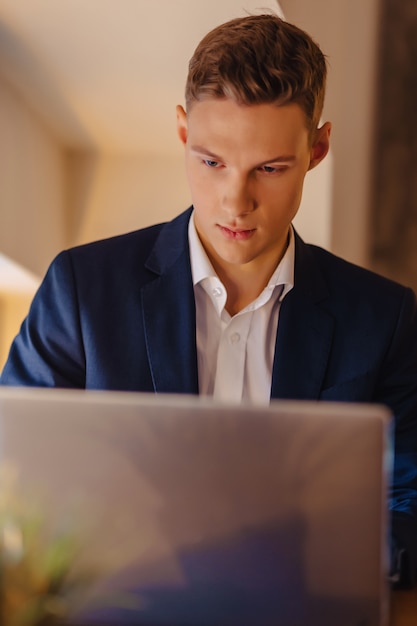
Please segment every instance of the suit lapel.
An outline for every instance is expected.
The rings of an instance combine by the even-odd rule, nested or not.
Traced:
[[[155,279],[145,285],[142,289],[142,311],[147,350],[155,391],[171,393],[198,393],[195,304],[189,255],[187,230],[190,211],[188,211],[164,226],[148,259],[147,268],[156,275]]]
[[[334,326],[334,319],[321,305],[328,296],[328,291],[311,250],[296,236],[295,286],[284,299],[281,308],[276,343],[271,390],[271,398],[318,399],[322,387],[331,348]]]

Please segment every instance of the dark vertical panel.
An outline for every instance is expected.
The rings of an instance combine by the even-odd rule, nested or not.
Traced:
[[[371,219],[371,264],[377,271],[411,286],[417,291],[417,0],[382,0],[380,39],[379,76],[376,103],[376,111],[373,203]]]

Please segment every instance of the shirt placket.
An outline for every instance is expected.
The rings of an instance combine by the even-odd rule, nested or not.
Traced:
[[[236,315],[227,322],[222,322],[223,328],[221,334],[217,358],[216,376],[213,396],[217,401],[238,403],[242,402],[245,368],[247,339],[251,321],[252,310],[244,313]]]

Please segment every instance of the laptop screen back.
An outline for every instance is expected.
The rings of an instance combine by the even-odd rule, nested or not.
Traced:
[[[60,535],[74,539],[74,551],[69,560],[70,572],[58,595],[67,598],[71,583],[76,591],[68,596],[69,620],[72,624],[168,626],[381,626],[386,618],[387,534],[386,494],[391,462],[388,412],[377,406],[277,401],[269,407],[224,407],[203,399],[121,393],[2,389],[0,393],[0,472],[28,516],[40,511],[44,554]]]

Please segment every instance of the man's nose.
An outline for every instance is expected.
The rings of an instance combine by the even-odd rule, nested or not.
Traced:
[[[234,217],[242,216],[251,212],[257,207],[253,185],[251,181],[245,177],[237,175],[230,175],[224,185],[222,206],[229,216]]]

